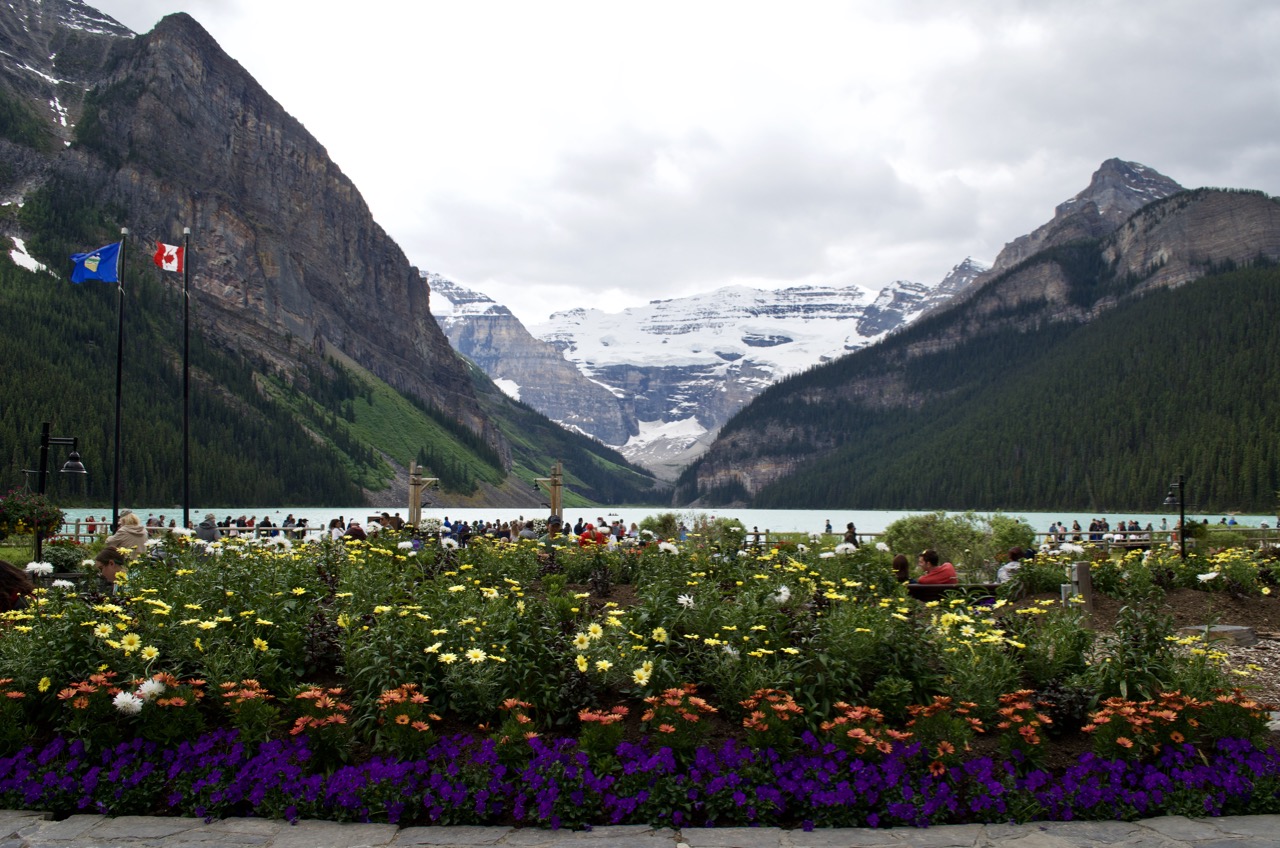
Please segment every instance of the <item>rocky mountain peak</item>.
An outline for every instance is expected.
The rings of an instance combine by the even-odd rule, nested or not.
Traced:
[[[102,71],[119,51],[135,39],[133,32],[110,17],[77,0],[9,0],[8,8],[0,17],[0,85],[29,103],[40,117],[48,119],[46,147],[52,147],[55,138],[64,146],[70,142],[81,111],[86,91],[96,83]],[[8,157],[17,155],[7,150]]]
[[[1112,158],[1104,162],[1092,176],[1089,186],[1070,199],[1058,205],[1052,219],[1029,234],[1018,238],[1006,245],[997,257],[990,271],[979,278],[978,286],[1044,249],[1084,239],[1100,238],[1113,232],[1136,211],[1150,203],[1183,190],[1177,182],[1142,164]]]
[[[431,272],[421,272],[432,294],[431,307],[432,313],[441,324],[445,325],[464,316],[493,315],[511,316],[510,310],[482,293],[464,287],[437,273]]]
[[[1088,187],[1056,208],[1055,218],[1064,217],[1078,211],[1084,204],[1093,204],[1099,215],[1117,225],[1148,203],[1168,196],[1182,190],[1179,184],[1155,170],[1141,164],[1113,158],[1105,161],[1093,175]]]

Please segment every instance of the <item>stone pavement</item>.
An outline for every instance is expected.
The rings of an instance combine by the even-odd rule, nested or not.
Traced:
[[[239,845],[272,848],[394,848],[476,848],[486,846],[521,848],[1092,848],[1096,846],[1122,846],[1126,848],[1274,848],[1280,844],[1280,815],[1205,818],[1165,817],[1132,822],[1080,822],[941,826],[927,829],[825,829],[808,832],[775,828],[657,829],[641,826],[600,827],[588,832],[488,827],[407,827],[379,824],[344,824],[304,820],[293,826],[281,821],[246,818],[207,822],[193,818],[76,816],[52,822],[39,813],[0,810],[0,848],[234,848]]]

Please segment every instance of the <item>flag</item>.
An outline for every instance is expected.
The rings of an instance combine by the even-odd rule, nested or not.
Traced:
[[[88,253],[75,254],[70,257],[74,265],[71,277],[72,283],[81,283],[87,280],[99,280],[107,282],[118,282],[118,262],[121,243],[117,242]]]
[[[157,242],[157,248],[153,258],[155,263],[161,270],[182,272],[184,265],[184,247]]]

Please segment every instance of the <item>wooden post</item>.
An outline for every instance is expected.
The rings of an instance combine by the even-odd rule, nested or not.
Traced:
[[[563,474],[561,461],[557,460],[552,471],[551,476],[550,488],[551,510],[552,514],[563,518],[562,502],[563,492]]]
[[[1094,596],[1091,578],[1091,566],[1088,561],[1073,563],[1071,567],[1072,573],[1072,584],[1076,594],[1080,596],[1083,602],[1083,607],[1087,615],[1092,617],[1094,610]]]
[[[409,468],[409,488],[408,523],[416,528],[421,518],[421,498],[424,484],[415,461],[411,461]]]

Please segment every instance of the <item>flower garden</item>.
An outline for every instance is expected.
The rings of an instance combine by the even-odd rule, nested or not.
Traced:
[[[1079,608],[1049,598],[1076,552],[1036,556],[1001,600],[917,602],[893,578],[888,551],[796,545],[748,553],[714,535],[613,550],[477,540],[463,549],[389,530],[360,543],[229,540],[210,547],[178,534],[154,543],[113,594],[88,593],[67,582],[39,589],[27,608],[0,615],[0,807],[115,814],[250,815],[422,824],[518,824],[567,828],[595,824],[865,826],[1280,812],[1280,754],[1270,746],[1266,709],[1248,696],[1248,669],[1230,669],[1211,645],[1173,636],[1157,605],[1162,585],[1256,594],[1269,592],[1280,567],[1256,551],[1236,549],[1182,563],[1173,551],[1113,558],[1095,551],[1094,585],[1127,601],[1111,633],[1095,634]]]

